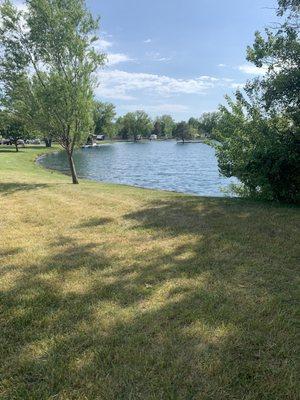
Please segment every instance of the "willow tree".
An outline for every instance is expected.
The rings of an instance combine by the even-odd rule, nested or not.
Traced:
[[[95,72],[105,62],[105,56],[97,52],[93,46],[93,42],[97,40],[96,33],[99,27],[99,20],[94,18],[88,10],[83,0],[27,0],[23,12],[16,9],[10,1],[6,0],[0,7],[1,25],[0,32],[1,48],[0,73],[3,104],[13,113],[18,114],[35,126],[36,130],[48,131],[61,145],[66,151],[69,162],[73,183],[78,183],[73,157],[74,148],[82,142],[90,134],[93,124],[93,91],[96,84]]]

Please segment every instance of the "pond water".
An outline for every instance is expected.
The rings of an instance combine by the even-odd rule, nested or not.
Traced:
[[[75,152],[74,159],[79,177],[101,181],[125,184],[148,188],[161,189],[205,196],[225,196],[221,189],[227,188],[230,183],[236,182],[234,178],[228,179],[219,174],[215,150],[211,147],[203,143],[184,144],[178,144],[174,141],[153,141],[140,143],[114,143],[95,148],[82,149]],[[68,163],[64,152],[50,154],[41,158],[39,162],[46,167],[64,172],[68,172]]]

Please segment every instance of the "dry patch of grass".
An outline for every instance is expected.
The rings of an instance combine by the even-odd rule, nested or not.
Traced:
[[[0,399],[57,399],[62,400],[85,399],[152,399],[240,399],[296,399],[298,392],[296,372],[296,317],[298,294],[298,262],[299,209],[237,200],[201,198],[84,181],[78,186],[70,185],[68,177],[36,167],[32,161],[41,150],[29,149],[18,153],[0,152],[1,250],[0,257]]]

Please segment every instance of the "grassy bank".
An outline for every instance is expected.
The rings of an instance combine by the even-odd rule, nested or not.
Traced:
[[[41,149],[21,149],[18,154],[0,148],[0,206],[1,216],[0,281],[0,398],[4,400],[20,399],[25,400],[57,399],[61,400],[194,399],[232,400],[297,399],[296,354],[297,264],[296,240],[299,233],[299,209],[288,207],[226,199],[201,198],[86,181],[77,186],[71,185],[69,177],[37,167],[33,161]]]

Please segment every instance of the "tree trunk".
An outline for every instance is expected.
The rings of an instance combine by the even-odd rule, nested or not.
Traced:
[[[52,139],[50,138],[46,138],[44,139],[45,141],[46,148],[51,148],[52,146]]]
[[[15,144],[16,152],[18,152],[19,151],[18,146],[17,140],[16,142],[15,140]]]
[[[72,183],[75,184],[79,184],[76,171],[72,153],[67,152],[69,162],[70,170],[72,178]]]

